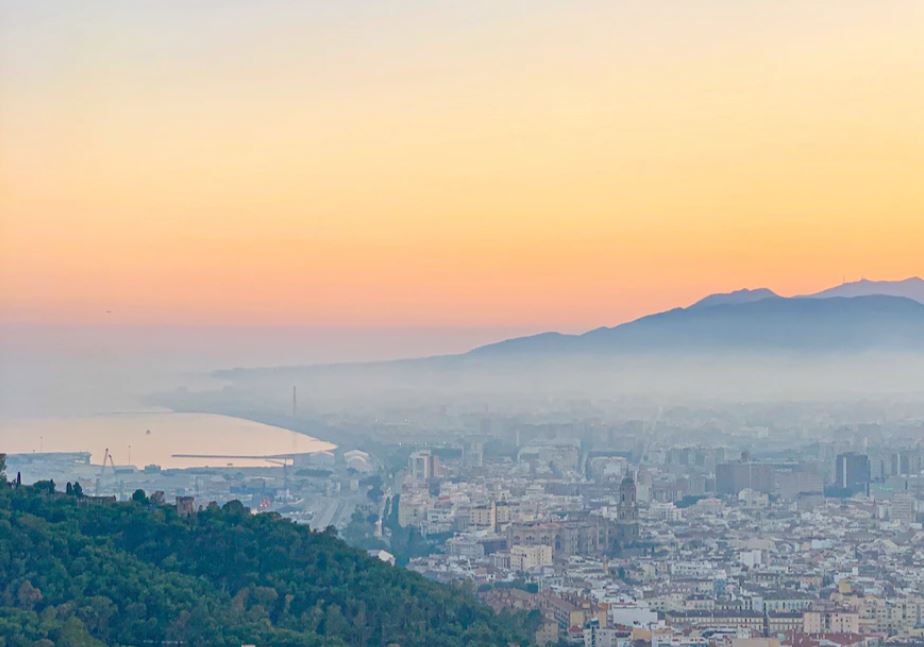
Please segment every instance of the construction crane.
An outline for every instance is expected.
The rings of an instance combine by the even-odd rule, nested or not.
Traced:
[[[108,448],[105,448],[103,460],[95,482],[95,495],[100,496],[100,483],[101,479],[104,475],[107,462],[110,466],[112,471],[112,475],[115,476],[115,467],[113,458]]]
[[[107,462],[110,466],[112,470],[112,474],[115,475],[115,467],[113,457],[108,448],[106,448],[104,452],[104,456],[100,471],[101,477],[104,473]]]

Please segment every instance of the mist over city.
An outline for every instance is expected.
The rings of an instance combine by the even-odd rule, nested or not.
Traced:
[[[923,7],[917,0],[755,3],[730,0],[579,2],[156,2],[0,1],[0,647],[200,646],[415,647],[924,647],[924,86]]]

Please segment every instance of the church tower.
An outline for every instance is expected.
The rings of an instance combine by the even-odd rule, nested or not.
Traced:
[[[618,520],[621,522],[634,522],[638,520],[637,492],[635,482],[631,476],[627,475],[622,481],[619,488],[619,498],[617,508]]]

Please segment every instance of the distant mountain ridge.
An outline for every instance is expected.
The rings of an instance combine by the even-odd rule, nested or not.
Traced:
[[[833,287],[808,296],[815,298],[844,297],[851,297],[879,295],[903,297],[924,303],[924,279],[917,277],[911,277],[900,281],[874,281],[865,279]]]
[[[483,345],[466,353],[376,362],[227,370],[213,373],[244,393],[278,394],[296,384],[318,400],[339,403],[357,393],[363,407],[371,400],[392,404],[432,400],[438,402],[483,398],[494,406],[527,398],[630,397],[764,399],[770,397],[787,399],[863,397],[872,393],[905,396],[910,392],[919,393],[924,380],[924,304],[903,296],[879,295],[837,296],[828,291],[801,297],[784,297],[764,288],[709,296],[685,308],[675,308],[611,327],[602,327],[580,334],[548,332]],[[247,416],[239,410],[241,399],[235,396],[170,395],[153,403],[181,410],[213,410]],[[312,435],[330,437],[312,429]],[[880,284],[859,287],[876,289]]]
[[[689,306],[689,308],[696,308],[711,307],[717,305],[754,302],[769,298],[783,298],[768,288],[759,288],[757,289],[742,289],[727,293],[719,293],[710,295]]]
[[[483,357],[493,354],[529,354],[572,353],[576,354],[690,352],[795,350],[800,352],[823,351],[862,351],[879,348],[924,350],[924,305],[907,298],[875,295],[855,298],[771,298],[740,303],[727,303],[706,307],[680,308],[652,315],[611,328],[601,328],[579,335],[545,334],[508,340],[473,350],[470,355]]]
[[[496,370],[505,362],[555,361],[569,357],[592,358],[615,370],[629,365],[621,360],[633,356],[662,359],[670,363],[687,355],[713,359],[723,356],[762,354],[775,357],[789,356],[801,359],[817,354],[848,357],[878,351],[924,359],[924,302],[911,298],[924,281],[915,278],[902,281],[862,281],[803,296],[784,297],[767,288],[747,289],[707,296],[685,308],[675,308],[611,327],[602,327],[580,334],[549,332],[509,339],[477,347],[465,353],[374,362],[216,371],[215,376],[230,379],[274,375],[290,381],[306,372],[324,376],[323,380],[342,379],[352,385],[360,373],[379,388],[406,382],[410,374],[421,379],[413,385],[429,385],[469,367],[495,377],[520,374]],[[901,294],[877,294],[878,289]]]
[[[924,281],[917,277],[900,281],[863,281],[847,284],[802,297],[782,297],[768,288],[748,289],[710,295],[685,308],[677,308],[645,317],[613,327],[604,327],[575,335],[547,333],[507,340],[473,349],[467,356],[480,358],[559,354],[599,355],[610,353],[707,352],[735,351],[860,352],[877,349],[924,351]]]

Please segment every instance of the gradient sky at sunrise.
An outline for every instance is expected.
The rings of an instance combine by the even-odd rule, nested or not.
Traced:
[[[924,273],[924,3],[919,0],[682,1],[248,2],[3,1],[0,5],[0,315],[5,322],[398,326],[511,326],[581,330],[692,301],[708,292],[766,285],[785,294],[813,291],[849,278],[901,278]]]

